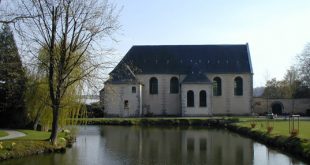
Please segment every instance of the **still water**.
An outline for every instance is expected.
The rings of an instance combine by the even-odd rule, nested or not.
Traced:
[[[121,126],[81,126],[79,130],[77,141],[72,148],[67,150],[66,154],[49,154],[29,157],[21,159],[0,162],[1,165],[95,165],[153,165],[176,165],[187,164],[230,165],[285,165],[306,164],[274,150],[273,150],[251,140],[229,132],[224,130],[206,129],[193,129],[146,127],[139,127],[133,126],[129,127]]]

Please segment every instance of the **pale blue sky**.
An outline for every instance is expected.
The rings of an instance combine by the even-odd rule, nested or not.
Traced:
[[[267,71],[270,78],[275,77],[281,80],[285,72],[294,62],[296,55],[301,52],[305,44],[310,41],[310,0],[287,1],[283,0],[235,0],[231,1],[227,0],[158,0],[153,1],[139,0],[113,0],[119,7],[123,7],[120,16],[120,22],[122,26],[121,34],[116,37],[119,41],[114,47],[120,57],[124,56],[132,45],[156,45],[179,44],[242,44],[249,43],[254,73],[254,87],[265,85]]]

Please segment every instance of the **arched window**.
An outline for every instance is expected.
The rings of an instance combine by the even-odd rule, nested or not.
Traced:
[[[170,93],[179,93],[179,82],[178,78],[174,77],[172,77],[170,81]]]
[[[222,92],[221,83],[221,79],[219,77],[215,77],[213,80],[213,95],[216,96],[221,96]]]
[[[242,96],[243,94],[243,81],[241,77],[236,77],[234,81],[234,95],[238,96]]]
[[[158,94],[158,82],[157,78],[153,77],[152,77],[149,82],[150,92],[150,94]]]
[[[187,107],[194,107],[194,92],[191,90],[190,89],[187,93]]]
[[[207,105],[207,96],[206,91],[202,90],[201,92],[200,90],[199,97],[199,106],[202,107],[206,107]]]

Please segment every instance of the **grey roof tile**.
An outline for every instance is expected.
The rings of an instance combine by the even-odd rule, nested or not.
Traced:
[[[243,45],[163,45],[153,46],[155,45],[147,46],[133,46],[121,61],[109,75],[115,79],[121,79],[126,78],[126,75],[130,75],[129,70],[124,68],[124,65],[128,66],[135,74],[190,74],[195,65],[202,73],[253,73],[249,51],[248,44]]]

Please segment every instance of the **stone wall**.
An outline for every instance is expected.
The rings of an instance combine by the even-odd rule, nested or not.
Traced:
[[[111,116],[129,117],[130,116],[139,116],[141,112],[142,107],[141,106],[141,97],[141,85],[137,84],[106,84],[105,86],[105,90],[103,94],[104,102],[105,113]],[[136,91],[134,94],[132,91],[132,87],[136,87]],[[127,105],[125,105],[126,103],[125,102],[127,101]]]
[[[253,112],[260,114],[266,113],[269,112],[267,111],[272,112],[273,108],[274,110],[277,103],[281,108],[282,110],[282,113],[296,113],[305,114],[307,109],[310,109],[310,99],[267,99],[259,97],[255,97],[254,99],[253,97]]]

